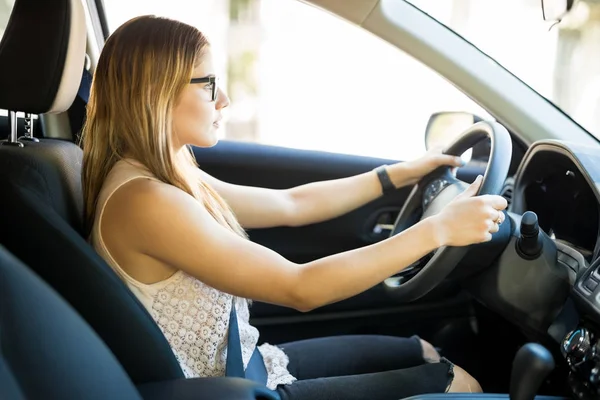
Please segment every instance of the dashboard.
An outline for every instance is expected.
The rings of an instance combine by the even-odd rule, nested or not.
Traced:
[[[521,213],[528,210],[537,213],[540,227],[551,238],[572,248],[581,254],[587,262],[591,263],[596,254],[600,223],[599,202],[599,195],[589,173],[589,168],[596,168],[595,163],[589,162],[587,153],[581,153],[563,143],[548,143],[544,145],[537,145],[524,161],[514,189],[516,194],[513,212]],[[583,161],[579,158],[583,154]]]
[[[509,212],[514,225],[508,245],[500,256],[496,265],[483,273],[481,278],[473,282],[471,291],[479,299],[522,328],[524,332],[544,332],[560,344],[560,350],[569,368],[569,385],[578,398],[600,398],[600,152],[598,148],[562,141],[548,140],[534,143],[524,156],[514,178],[514,185]],[[544,250],[537,259],[528,259],[514,250],[523,236],[519,227],[523,223],[522,215],[531,210],[537,215]]]
[[[482,247],[466,267],[471,270],[476,263],[489,265],[466,283],[471,294],[490,308],[498,312],[526,331],[547,332],[549,326],[556,329],[553,336],[556,340],[561,340],[568,324],[558,318],[566,309],[564,305],[571,301],[577,304],[574,320],[582,316],[596,325],[595,331],[600,334],[600,153],[596,148],[562,141],[548,140],[533,143],[524,156],[515,174],[511,202],[508,212],[512,227],[506,227],[500,253],[496,255],[493,247]],[[537,257],[530,257],[521,251],[524,237],[520,231],[524,213],[533,211],[537,217],[535,221],[539,225],[538,246],[544,250]],[[485,261],[487,256],[496,260],[490,263]]]

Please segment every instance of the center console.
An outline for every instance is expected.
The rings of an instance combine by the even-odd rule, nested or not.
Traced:
[[[575,398],[584,399],[600,399],[600,342],[592,331],[584,327],[579,327],[566,335],[561,344],[561,351],[569,366],[570,370],[568,381]]]
[[[575,398],[584,399],[600,399],[600,266],[600,258],[579,276],[573,287],[572,296],[580,313],[583,317],[579,325],[564,337],[561,344],[561,352],[570,368],[569,383]]]

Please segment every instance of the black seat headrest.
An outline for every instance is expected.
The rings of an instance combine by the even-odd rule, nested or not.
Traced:
[[[37,114],[67,111],[75,98],[80,83],[84,65],[86,46],[86,31],[85,16],[81,0],[16,0],[7,27],[0,43],[0,108]]]

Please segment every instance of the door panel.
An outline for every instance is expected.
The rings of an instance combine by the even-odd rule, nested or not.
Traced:
[[[417,330],[416,318],[427,319],[433,315],[439,320],[440,314],[455,318],[457,313],[465,313],[465,301],[459,296],[451,301],[434,301],[415,304],[403,305],[392,303],[381,284],[352,298],[305,313],[269,304],[255,302],[252,307],[253,324],[261,327],[263,337],[288,340],[311,336],[319,336],[336,332],[390,332],[390,320],[395,329],[399,327],[398,321],[410,324],[411,333]],[[245,185],[281,189],[312,182],[345,177],[369,171],[383,164],[391,164],[393,160],[292,149],[249,143],[223,141],[212,148],[195,148],[194,153],[202,169],[214,176],[228,182]],[[383,239],[389,234],[385,225],[391,224],[410,192],[411,186],[399,190],[395,193],[378,199],[348,214],[330,221],[303,227],[292,228],[284,227],[248,231],[251,240],[272,249],[293,262],[302,263],[364,246]]]
[[[254,186],[283,189],[315,181],[321,181],[349,176],[365,172],[386,163],[392,163],[392,160],[368,158],[312,151],[299,150],[245,143],[223,141],[213,148],[207,149],[195,149],[195,155],[201,167],[209,173],[228,182]],[[357,248],[377,241],[386,237],[386,232],[374,233],[379,217],[384,217],[381,222],[387,222],[396,215],[411,189],[405,188],[392,195],[381,198],[351,213],[327,222],[296,228],[283,227],[248,231],[252,240],[270,248],[292,261],[302,263],[333,254]]]

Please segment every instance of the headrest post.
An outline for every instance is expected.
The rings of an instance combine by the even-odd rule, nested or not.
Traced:
[[[28,141],[39,142],[39,140],[33,136],[33,121],[32,114],[30,113],[25,113],[24,120],[24,124],[25,132],[24,136],[19,137],[18,141],[24,140]]]
[[[3,145],[10,145],[20,147],[25,147],[22,143],[17,140],[17,119],[16,112],[9,110],[8,113],[9,132],[10,132],[9,136],[7,140],[0,143]]]

